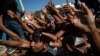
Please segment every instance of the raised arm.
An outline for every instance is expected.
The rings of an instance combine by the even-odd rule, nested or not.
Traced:
[[[36,22],[34,18],[31,14],[27,12],[28,13],[25,13],[29,20],[25,21],[31,24],[36,28],[41,28],[41,26]]]
[[[17,19],[21,25],[23,29],[24,29],[31,34],[34,32],[32,29],[27,26],[25,22],[24,23],[18,15],[17,18]]]
[[[69,19],[70,19],[72,24],[74,24],[74,26],[75,26],[87,33],[90,33],[90,31],[89,27],[81,22],[79,18],[75,15],[73,16],[70,14],[68,14]]]
[[[34,19],[38,21],[38,23],[46,25],[47,23],[39,18],[37,18],[34,14],[33,17],[36,18]]]
[[[30,46],[29,45],[30,43],[28,41],[24,40],[20,41],[12,40],[1,40],[0,38],[0,43],[1,45],[5,45],[13,47],[22,48],[29,48]]]
[[[21,40],[21,38],[16,34],[6,28],[3,24],[3,18],[2,17],[4,16],[0,15],[0,29],[6,33],[8,33],[6,34],[10,36],[15,40]]]
[[[52,39],[54,41],[51,41],[49,45],[53,47],[61,47],[62,45],[61,39],[59,38],[57,38],[57,36],[50,33],[43,32],[42,34]]]
[[[48,5],[56,14],[61,20],[61,21],[65,22],[64,18],[57,10],[50,2]]]
[[[16,47],[29,48],[30,47],[29,43],[30,45],[30,42],[26,40],[22,39],[16,34],[7,29],[3,24],[3,18],[2,17],[4,16],[0,15],[0,29],[5,32],[14,39],[14,41],[12,40],[5,41],[7,40],[1,40],[0,38],[0,44],[6,45],[9,46]]]
[[[90,27],[91,35],[93,36],[93,40],[95,44],[99,51],[100,51],[100,36],[98,32],[94,21],[93,22],[94,16],[92,12],[91,12],[87,6],[83,3],[82,2],[82,7],[83,7],[85,14],[86,12],[86,18],[88,19],[86,19],[88,23],[89,29]]]

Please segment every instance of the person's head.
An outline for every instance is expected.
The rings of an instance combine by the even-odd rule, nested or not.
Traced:
[[[41,34],[41,29],[38,30],[34,33],[33,34],[32,38],[31,47],[34,52],[42,52],[46,50],[49,44],[50,40],[48,37]]]
[[[14,12],[10,10],[7,11],[9,17],[14,18]]]

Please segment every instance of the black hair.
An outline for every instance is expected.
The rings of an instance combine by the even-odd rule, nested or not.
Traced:
[[[18,6],[16,0],[3,0],[4,2],[3,7],[4,5],[5,10],[13,10],[11,11],[16,12],[18,10],[17,7]]]
[[[46,36],[41,34],[42,33],[44,29],[39,28],[39,29],[36,30],[32,35],[32,41],[37,42],[39,41],[44,43],[48,43],[48,45],[51,39]]]

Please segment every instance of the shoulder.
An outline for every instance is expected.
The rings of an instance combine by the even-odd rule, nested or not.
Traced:
[[[47,51],[48,52],[43,53],[43,56],[54,56],[54,55]]]

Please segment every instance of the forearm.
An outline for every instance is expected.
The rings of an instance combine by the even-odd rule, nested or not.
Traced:
[[[95,25],[96,24],[91,24],[93,25],[89,25],[91,30],[91,35],[93,36],[93,40],[95,44],[99,50],[100,52],[100,36]]]
[[[88,33],[90,33],[90,31],[89,27],[83,24],[74,24],[75,26],[79,28]]]
[[[16,47],[20,47],[21,43],[18,41],[11,41],[13,40],[8,41],[4,40],[6,41],[3,40],[0,40],[0,44],[9,46]]]
[[[65,22],[64,17],[58,12],[56,12],[57,16],[59,17],[61,21]]]
[[[46,36],[55,41],[57,40],[57,37],[54,35],[49,33],[43,32],[41,33]]]
[[[31,34],[34,32],[31,28],[29,28],[26,24],[22,23],[22,26],[25,30]]]
[[[37,30],[37,28],[41,28],[41,26],[35,22],[31,24],[36,28]]]
[[[13,40],[1,40],[0,38],[0,44],[9,46],[13,47],[22,48],[30,48],[30,44],[29,46],[30,42],[26,40],[17,41]]]
[[[38,22],[42,24],[46,24],[44,25],[48,24],[44,21],[40,19],[37,19]]]
[[[19,18],[21,17],[18,18],[17,16],[17,19],[21,25],[23,29],[24,29],[31,34],[33,33],[33,30],[28,27],[25,22],[21,21],[23,20]]]
[[[56,33],[56,35],[58,38],[62,38],[60,37],[66,32],[62,30],[60,30],[60,31]]]
[[[1,29],[3,31],[8,35],[12,37],[12,39],[17,40],[21,40],[19,36],[6,28],[5,26],[2,26]]]
[[[13,38],[11,39],[17,40],[21,40],[19,36],[6,28],[3,24],[3,19],[1,14],[0,16],[0,29],[10,36]]]
[[[34,17],[39,23],[44,24],[48,24],[46,22],[40,19],[35,16]]]
[[[97,30],[94,20],[95,17],[94,16],[90,9],[84,4],[86,3],[82,3],[82,6],[83,10],[86,14],[86,19],[88,23],[88,25],[90,29],[93,40],[96,46],[99,50],[100,52],[100,36],[98,31]]]
[[[51,7],[52,9],[60,19],[61,21],[65,22],[64,17],[58,12],[56,8]]]
[[[55,15],[53,15],[54,18],[56,23],[59,24],[60,24],[63,22],[59,19],[60,18]]]

